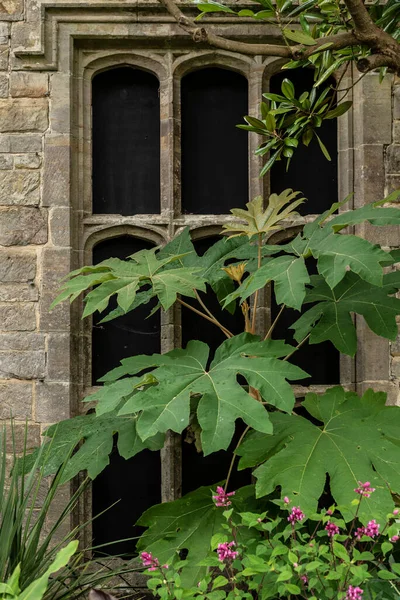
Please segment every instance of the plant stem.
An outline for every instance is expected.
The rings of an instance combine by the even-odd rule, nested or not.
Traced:
[[[202,307],[206,312],[221,329],[228,331],[218,320],[213,314],[207,307],[197,291],[197,290],[194,289],[195,294],[198,301]]]
[[[235,453],[236,451],[239,447],[250,428],[250,426],[247,426],[240,437],[238,442],[233,452],[233,457],[232,457],[227,476],[224,488],[225,493],[227,490],[230,478],[233,468],[236,457]]]
[[[256,320],[257,306],[258,300],[259,290],[256,290],[254,297],[253,308],[252,324],[251,329],[251,333],[255,333]],[[258,234],[258,255],[257,266],[258,270],[261,267],[262,253],[262,233]]]
[[[308,339],[310,337],[311,333],[309,333],[294,349],[294,350],[283,359],[285,361],[289,359]]]
[[[271,325],[264,339],[264,341],[270,338],[275,327],[283,311],[286,307],[286,306],[287,305],[283,304],[280,309],[279,313],[278,314]]]
[[[200,311],[194,307],[182,300],[181,298],[177,297],[177,301],[182,305],[188,308],[197,314],[201,316],[207,320],[211,322],[221,329],[226,336],[228,338],[229,338],[233,337],[233,333],[231,332],[222,325],[215,319],[210,317],[206,314]]]

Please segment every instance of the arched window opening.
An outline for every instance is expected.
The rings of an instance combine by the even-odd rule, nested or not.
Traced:
[[[128,215],[154,213],[160,212],[160,117],[159,82],[155,76],[147,72],[129,67],[120,67],[100,73],[94,77],[92,86],[93,172],[93,214],[115,214]]]
[[[232,207],[245,205],[248,200],[248,137],[236,127],[248,111],[248,84],[245,77],[235,72],[218,68],[208,68],[187,74],[181,81],[181,138],[182,158],[181,162],[182,208],[183,213],[204,214],[221,214],[228,213]]]
[[[145,450],[128,460],[121,458],[118,453],[115,440],[114,449],[110,457],[110,465],[93,481],[92,494],[93,516],[99,515],[103,511],[107,511],[93,521],[93,545],[111,544],[100,549],[99,554],[116,555],[122,553],[131,555],[135,552],[136,539],[112,545],[115,540],[141,535],[143,528],[133,526],[142,513],[151,506],[161,501],[161,469],[160,452]],[[160,352],[160,316],[159,311],[148,319],[146,318],[156,302],[152,302],[114,320],[102,324],[98,323],[107,313],[95,317],[92,332],[92,367],[93,383],[108,371],[117,366],[122,358],[139,354],[150,354]],[[103,241],[93,248],[93,265],[111,257],[123,259],[139,250],[154,247],[150,242],[125,235]],[[114,300],[108,310],[113,310],[117,306]],[[117,501],[115,506],[108,508]]]
[[[327,160],[321,150],[315,135],[308,147],[304,146],[300,141],[299,149],[295,151],[290,163],[288,171],[286,171],[286,158],[274,163],[270,173],[271,191],[279,193],[288,188],[301,192],[308,200],[297,209],[301,215],[321,213],[330,207],[338,198],[337,119],[324,120],[317,132],[327,149],[331,157],[331,161]],[[312,69],[298,69],[296,70],[282,71],[272,76],[270,80],[270,92],[280,94],[282,81],[286,78],[291,80],[295,88],[296,99],[304,92],[311,90],[314,82]],[[331,78],[331,82],[333,86],[336,82]],[[317,95],[321,93],[317,87]]]

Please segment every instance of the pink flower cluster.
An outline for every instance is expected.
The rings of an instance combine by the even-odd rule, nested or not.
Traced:
[[[153,554],[152,553],[144,552],[142,552],[140,556],[142,561],[143,566],[148,568],[149,571],[154,571],[160,568],[159,560],[151,555]],[[168,569],[168,565],[166,564],[161,566],[162,569]]]
[[[328,536],[334,538],[332,537],[340,532],[339,527],[335,524],[329,521],[328,521],[325,527],[326,532],[327,530]]]
[[[218,559],[222,562],[226,561],[227,560],[233,560],[238,556],[238,552],[231,549],[236,546],[236,544],[233,540],[232,542],[227,543],[227,542],[219,544],[218,545],[217,551],[218,555]]]
[[[347,591],[346,598],[346,600],[361,600],[363,592],[363,590],[362,589],[358,587],[354,587],[350,585]]]
[[[390,540],[392,542],[396,543],[400,538],[400,536],[399,535],[395,535],[391,537]]]
[[[301,511],[300,507],[293,507],[290,514],[287,519],[290,523],[294,524],[301,521],[305,518],[305,514]]]
[[[227,507],[231,505],[231,500],[230,502],[229,497],[235,495],[235,491],[227,493],[224,490],[221,486],[218,486],[216,490],[217,494],[213,496],[213,500],[214,500],[217,507]]]
[[[308,579],[307,575],[304,575],[300,576],[300,578],[305,586],[309,585],[308,584]]]
[[[359,483],[358,481],[359,487],[354,489],[354,492],[362,496],[369,498],[371,494],[375,491],[375,490],[376,489],[371,487],[371,483],[368,481],[364,483],[363,484],[360,480]]]
[[[379,531],[380,525],[375,521],[377,520],[373,520],[369,521],[366,527],[358,527],[355,533],[355,536],[359,541],[363,535],[370,536],[368,537],[374,538],[378,536],[379,535]]]

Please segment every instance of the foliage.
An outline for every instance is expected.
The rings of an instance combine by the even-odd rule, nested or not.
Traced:
[[[19,586],[19,581],[21,570],[20,564],[18,565],[6,583],[0,583],[0,596],[1,600],[42,600],[47,588],[50,576],[58,571],[67,565],[70,559],[76,551],[78,546],[79,541],[71,541],[66,547],[58,551],[53,561],[43,575],[34,581],[25,589],[21,590]]]
[[[36,451],[34,460],[28,456],[27,431],[25,427],[25,443],[21,453],[16,451],[16,426],[12,420],[8,436],[5,426],[0,433],[0,497],[0,583],[0,597],[4,600],[12,600],[11,596],[24,600],[55,600],[78,598],[86,593],[88,587],[104,584],[113,577],[130,572],[138,567],[123,563],[119,566],[98,563],[94,560],[86,560],[83,551],[78,551],[76,539],[91,522],[84,523],[65,534],[65,526],[87,486],[87,481],[82,483],[60,508],[57,503],[65,473],[68,468],[74,444],[73,440],[64,444],[62,460],[57,463],[57,473],[53,479],[46,479],[42,465],[50,458],[51,446],[42,447]],[[49,527],[48,513],[57,513]],[[21,473],[30,470],[29,474],[24,477]],[[49,578],[56,570],[58,574]]]
[[[184,562],[176,555],[170,564],[160,565],[157,547],[141,554],[143,563],[148,568],[148,588],[163,600],[182,600],[188,598],[215,600],[232,600],[240,598],[305,598],[313,600],[350,600],[371,599],[390,600],[400,595],[400,566],[397,547],[399,539],[398,508],[386,515],[378,522],[372,519],[364,526],[358,526],[357,514],[363,505],[375,492],[370,482],[360,483],[354,491],[346,489],[345,494],[353,497],[352,505],[357,507],[353,520],[347,525],[338,514],[335,506],[307,515],[291,503],[289,496],[274,502],[275,508],[261,512],[242,511],[221,487],[217,489],[217,495],[213,496],[216,512],[220,511],[219,524],[208,537],[208,554],[201,561],[197,555],[190,556]],[[207,567],[206,574],[200,574],[190,587],[182,575],[188,564]]]

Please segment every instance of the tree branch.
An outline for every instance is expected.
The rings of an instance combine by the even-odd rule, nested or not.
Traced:
[[[375,29],[376,27],[367,10],[362,0],[344,0],[348,10],[353,20],[356,32],[362,34],[375,33]]]

